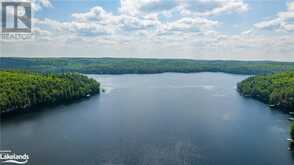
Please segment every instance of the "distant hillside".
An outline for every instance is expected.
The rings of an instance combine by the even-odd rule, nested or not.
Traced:
[[[286,62],[255,61],[211,61],[199,60],[177,59],[148,59],[126,58],[0,58],[0,69],[16,69],[33,71],[44,72],[55,72],[59,73],[70,72],[75,72],[91,74],[130,74],[135,73],[139,74],[144,73],[152,73],[175,72],[180,72],[184,73],[209,71],[210,72],[222,72],[240,74],[264,74],[285,71],[294,70],[294,63]]]

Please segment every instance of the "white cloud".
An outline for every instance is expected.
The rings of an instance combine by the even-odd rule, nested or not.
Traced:
[[[160,20],[158,13],[138,13],[134,15],[127,12],[122,12],[116,15],[104,10],[101,6],[97,6],[92,8],[87,12],[81,13],[73,13],[72,16],[73,20],[68,22],[61,22],[49,19],[40,20],[36,21],[36,25],[45,25],[54,30],[61,33],[72,33],[77,36],[82,35],[88,34],[94,37],[101,35],[110,35],[114,38],[120,36],[120,40],[124,34],[126,39],[135,36],[141,35],[141,37],[146,36],[153,36],[162,35],[163,33],[167,34],[179,31],[183,33],[190,33],[208,30],[217,27],[220,23],[217,21],[208,19],[204,17],[197,16],[191,17],[184,17],[182,16],[172,20]],[[143,1],[142,4],[159,3],[159,0]],[[134,5],[134,1],[126,1],[128,8],[134,8],[131,6],[138,6]]]
[[[162,0],[121,0],[120,12],[126,14],[131,15],[135,15],[145,13],[153,13],[169,15],[173,13],[177,14],[179,13],[188,16],[188,15],[207,16],[212,16],[217,15],[223,13],[230,13],[235,12],[240,13],[248,11],[248,5],[242,0],[168,0],[170,1]]]
[[[259,29],[267,29],[276,27],[280,26],[281,22],[281,19],[279,18],[278,18],[271,20],[267,21],[263,21],[255,24],[254,26]]]
[[[208,16],[213,16],[218,15],[224,13],[234,13],[232,12],[240,13],[248,11],[248,4],[247,4],[241,0],[197,0],[191,1],[187,0],[189,1],[183,1],[182,3],[184,7],[182,12],[185,14],[189,15]]]
[[[293,11],[294,9],[294,2],[290,2],[286,5],[288,6],[288,10]]]
[[[272,19],[260,22],[255,24],[254,26],[259,30],[267,29],[278,31],[294,31],[294,26],[293,22],[294,16],[294,2],[291,2],[287,4],[287,9],[286,11],[280,12]]]
[[[50,0],[32,0],[32,8],[33,12],[37,12],[43,9],[44,8],[53,7],[52,2],[51,4]]]
[[[199,17],[193,18],[189,17],[186,17],[182,18],[173,22],[168,22],[170,23],[163,24],[160,30],[162,32],[169,33],[167,32],[173,31],[190,32],[197,31],[201,31],[211,29],[215,27],[219,24],[217,21],[214,21]]]
[[[119,10],[120,10],[121,13],[129,15],[136,15],[136,14],[144,12],[144,13],[161,12],[167,11],[172,9],[176,7],[178,4],[177,0],[168,0],[170,1],[162,0],[121,0],[120,2],[121,6]]]
[[[282,29],[286,30],[287,31],[294,31],[294,24],[290,24],[282,23],[281,25]]]
[[[141,37],[148,36],[149,38],[156,37],[163,35],[174,35],[174,33],[195,33],[204,32],[215,28],[222,23],[219,22],[206,17],[223,13],[236,12],[238,13],[247,11],[248,5],[242,0],[168,0],[121,0],[118,14],[114,14],[105,10],[100,6],[92,7],[89,11],[80,13],[72,13],[72,21],[63,22],[47,19],[40,20],[36,22],[37,26],[42,24],[59,33],[65,33],[72,36],[80,36],[94,37],[102,35],[108,35],[113,38],[123,40],[123,38]],[[35,4],[41,7],[48,7],[52,6],[49,0],[35,0]],[[203,7],[208,10],[200,11],[196,10]],[[169,16],[172,19],[168,19]]]
[[[78,21],[85,21],[94,20],[98,21],[106,18],[107,17],[112,17],[112,14],[106,12],[102,7],[98,6],[91,8],[89,12],[81,13],[73,13],[72,16]]]
[[[283,52],[282,54],[289,57],[292,53],[288,50],[293,50],[294,41],[293,37],[285,35],[263,35],[259,32],[264,29],[268,29],[288,31],[294,31],[294,26],[290,23],[293,16],[293,10],[294,3],[288,3],[288,7],[285,11],[277,13],[272,19],[259,22],[254,25],[250,29],[240,33],[222,32],[223,24],[222,20],[212,16],[217,16],[226,14],[226,18],[230,19],[230,14],[238,14],[248,11],[249,7],[246,1],[240,0],[128,0],[121,0],[121,6],[114,12],[109,11],[100,6],[95,6],[91,8],[86,12],[72,13],[71,18],[66,21],[59,21],[52,19],[44,18],[40,19],[34,18],[34,32],[38,39],[33,43],[26,43],[23,47],[27,46],[32,56],[45,49],[48,50],[47,54],[62,54],[62,56],[83,56],[85,55],[93,57],[102,56],[127,57],[168,57],[191,58],[241,58],[245,59],[256,58],[264,56],[278,57]],[[42,8],[53,6],[49,1],[36,1],[40,5],[39,12]],[[10,49],[8,53],[15,54],[20,52]],[[8,47],[13,47],[6,44],[4,51],[8,51]]]

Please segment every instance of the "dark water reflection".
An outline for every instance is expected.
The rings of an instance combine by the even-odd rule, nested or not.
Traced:
[[[1,149],[8,149],[20,153],[25,152],[31,154],[30,164],[39,165],[63,165],[67,164],[76,165],[118,164],[133,165],[143,164],[186,165],[192,164],[211,165],[294,165],[293,155],[287,149],[290,123],[287,119],[288,115],[275,111],[269,111],[266,105],[256,101],[239,96],[235,88],[237,83],[248,76],[244,76],[218,73],[203,73],[187,74],[167,73],[165,74],[143,75],[90,75],[105,84],[106,92],[82,102],[47,109],[34,113],[29,113],[7,120],[1,120]]]

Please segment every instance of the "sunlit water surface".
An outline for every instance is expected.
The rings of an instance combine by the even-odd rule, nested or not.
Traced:
[[[257,101],[239,96],[236,90],[236,83],[246,78],[246,76],[218,73],[196,73],[190,74],[166,73],[164,74],[138,75],[89,75],[102,83],[106,91],[87,100],[81,102],[44,109],[38,112],[24,114],[10,119],[2,120],[1,125],[1,149],[10,150],[17,153],[30,153],[30,159],[28,164],[41,165],[95,165],[106,164],[129,165],[155,165],[159,164],[166,165],[279,165],[294,165],[293,155],[287,150],[290,124],[287,115],[277,111],[270,111],[266,105]]]

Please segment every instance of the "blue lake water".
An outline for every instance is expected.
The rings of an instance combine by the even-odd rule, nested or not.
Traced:
[[[264,104],[257,101],[240,96],[236,90],[236,83],[249,76],[218,73],[193,73],[189,74],[173,73],[165,73],[163,74],[137,75],[88,75],[101,82],[105,92],[80,102],[48,108],[32,113],[27,113],[1,121],[1,149],[11,150],[17,153],[30,153],[30,159],[28,164],[41,165],[102,165],[106,164],[123,165],[215,165],[294,165],[294,157],[288,150],[289,127],[291,123],[287,119],[289,115],[276,111],[272,111]]]

